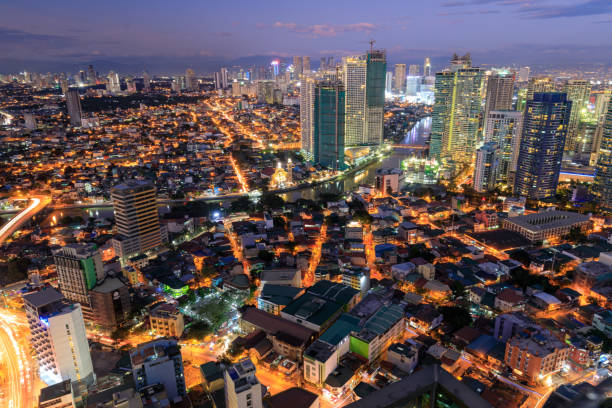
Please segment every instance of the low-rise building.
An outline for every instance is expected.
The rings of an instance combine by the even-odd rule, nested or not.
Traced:
[[[275,315],[279,315],[281,310],[303,293],[302,289],[290,286],[271,284],[267,284],[262,287],[258,298],[257,299],[257,308],[259,309]]]
[[[386,360],[393,364],[406,373],[411,374],[415,368],[418,362],[418,350],[411,345],[399,343],[394,343],[388,348]]]
[[[588,231],[591,227],[591,221],[589,216],[577,213],[565,211],[545,211],[536,213],[503,219],[503,228],[517,232],[532,242],[555,239],[565,236],[574,228],[578,228],[583,231]]]
[[[179,338],[182,336],[184,329],[184,317],[174,305],[168,304],[161,304],[150,311],[150,323],[151,329],[161,336],[166,337],[172,337]]]
[[[66,380],[44,388],[40,391],[38,407],[41,408],[74,408],[75,406],[74,395],[70,380]]]
[[[375,360],[381,355],[385,348],[400,336],[404,327],[404,310],[400,305],[392,304],[381,308],[371,317],[367,321],[361,330],[351,335],[350,340],[350,350],[355,353],[367,359],[371,362]]]

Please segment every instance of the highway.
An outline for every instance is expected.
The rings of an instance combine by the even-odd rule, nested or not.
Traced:
[[[25,317],[21,317],[3,309],[0,313],[0,347],[2,351],[1,357],[8,372],[5,373],[7,380],[5,392],[5,399],[1,401],[3,407],[14,408],[34,408],[37,404],[38,390],[36,384],[35,373],[31,366],[31,357],[28,352],[29,347],[25,325]]]
[[[32,197],[30,205],[19,213],[4,225],[0,229],[0,244],[7,240],[12,234],[23,226],[23,224],[30,220],[30,218],[42,210],[51,201],[49,197],[38,196],[36,197]]]

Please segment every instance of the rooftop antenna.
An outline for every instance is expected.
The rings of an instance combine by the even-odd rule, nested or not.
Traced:
[[[370,47],[370,54],[374,53],[373,52],[373,46],[375,42],[376,41],[372,39],[369,41]]]

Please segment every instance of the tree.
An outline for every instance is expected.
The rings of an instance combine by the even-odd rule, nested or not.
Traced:
[[[579,227],[575,227],[570,230],[570,232],[564,238],[569,241],[577,243],[583,243],[588,242],[588,237],[582,231]]]
[[[248,196],[244,196],[232,201],[232,202],[230,206],[230,212],[234,213],[239,212],[249,212],[252,206],[252,203]]]
[[[463,285],[459,282],[455,281],[452,281],[449,286],[453,293],[454,298],[456,299],[461,297],[465,297],[466,294],[464,285]]]
[[[472,318],[468,310],[460,307],[452,306],[443,306],[438,308],[438,311],[443,315],[443,319],[458,328],[470,326],[472,322]]]
[[[271,262],[273,261],[275,257],[274,253],[271,252],[266,250],[260,250],[258,253],[258,258],[267,263]]]
[[[280,209],[284,206],[285,202],[284,201],[279,195],[275,194],[264,194],[261,199],[261,204],[262,204],[264,208],[276,209]]]
[[[510,254],[510,258],[519,262],[525,266],[528,267],[531,261],[529,254],[524,250],[520,249],[513,251]]]
[[[373,219],[373,217],[365,210],[355,210],[353,214],[353,218],[354,218],[364,225],[370,225]]]

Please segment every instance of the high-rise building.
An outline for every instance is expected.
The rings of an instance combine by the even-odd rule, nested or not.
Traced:
[[[530,67],[522,67],[521,69],[520,67],[518,74],[518,79],[517,77],[518,82],[527,82],[529,79],[530,71]]]
[[[453,173],[459,171],[462,167],[472,165],[478,137],[479,123],[481,112],[481,92],[483,81],[483,69],[471,67],[471,59],[469,54],[461,58],[455,54],[451,62],[451,69],[436,74],[435,85],[435,101],[433,109],[431,134],[430,139],[430,158],[443,162],[445,168]]]
[[[422,80],[421,82],[421,77],[417,76],[408,76],[406,79],[406,95],[409,96],[417,96],[417,95],[421,90]]]
[[[90,64],[89,66],[88,64],[87,78],[87,82],[90,84],[95,85],[97,79],[95,71],[93,67],[94,66]]]
[[[162,384],[170,401],[186,396],[186,390],[182,357],[179,346],[175,340],[165,338],[161,338],[140,344],[129,352],[131,365],[133,376],[137,390],[156,384]]]
[[[339,81],[332,82],[325,81],[315,84],[315,92],[313,118],[314,136],[314,150],[313,154],[315,163],[333,170],[344,170],[345,166],[344,159],[345,135],[345,92],[343,84]]]
[[[120,92],[121,91],[120,80],[118,74],[113,71],[110,71],[107,77],[108,84],[107,89],[110,93],[115,94]]]
[[[145,70],[143,73],[143,91],[146,92],[150,92],[151,90],[150,80],[150,76],[148,72]]]
[[[221,77],[221,84],[223,89],[227,88],[229,83],[228,72],[227,68],[223,67],[220,71]]]
[[[612,209],[612,103],[608,103],[608,111],[604,122],[595,175],[595,183],[594,191],[601,206],[610,212]]]
[[[485,142],[493,142],[497,144],[499,150],[498,163],[498,169],[496,178],[496,182],[505,183],[513,185],[519,151],[523,121],[523,113],[516,111],[491,111],[486,118],[486,123]]]
[[[300,92],[300,113],[301,135],[301,151],[308,160],[314,160],[315,145],[314,132],[314,111],[315,89],[316,79],[310,75],[306,75],[301,79]]]
[[[484,117],[487,118],[489,111],[508,111],[512,109],[513,90],[514,82],[514,74],[507,70],[497,70],[488,77],[486,91],[486,96]]]
[[[525,113],[513,193],[535,199],[542,199],[554,196],[557,186],[572,102],[568,101],[565,93],[535,93],[532,99],[527,101]]]
[[[426,57],[424,61],[423,72],[423,76],[427,77],[432,75],[431,64],[430,58],[428,57]]]
[[[293,63],[294,75],[296,79],[300,77],[301,76],[303,72],[302,57],[298,56],[294,56],[293,59]],[[324,60],[323,57],[322,60]]]
[[[30,341],[38,363],[40,378],[46,383],[50,385],[67,380],[74,382],[82,381],[89,386],[95,382],[95,377],[80,305],[77,303],[71,304],[65,300],[61,293],[52,288],[45,288],[40,291],[22,295],[27,319],[30,329]]]
[[[66,380],[41,389],[38,402],[38,408],[75,408],[74,394],[72,385],[70,380]]]
[[[452,408],[492,408],[493,406],[470,388],[438,365],[426,365],[419,370],[397,382],[388,385],[370,393],[359,401],[348,404],[345,408],[368,408],[372,407],[383,408],[413,407]]]
[[[551,78],[547,77],[533,77],[529,78],[526,96],[526,100],[532,100],[535,93],[545,93],[554,92],[555,88],[554,82]]]
[[[113,239],[112,243],[116,254],[124,263],[130,256],[141,254],[158,247],[167,241],[167,234],[160,226],[156,197],[156,190],[153,184],[145,181],[131,180],[111,188],[111,196],[113,203],[117,234]]]
[[[197,83],[194,70],[190,68],[188,68],[185,75],[186,87],[188,91],[193,91],[197,90]]]
[[[227,408],[262,408],[262,386],[256,376],[256,368],[249,358],[244,358],[232,366],[224,372],[225,392],[225,402]]]
[[[590,164],[594,166],[597,161],[606,121],[606,117],[611,98],[612,90],[608,89],[603,92],[604,93],[597,94],[595,105],[595,110],[594,115],[597,122],[596,128],[592,145]]]
[[[476,162],[474,172],[474,189],[478,192],[486,192],[494,189],[498,167],[498,160],[499,152],[498,145],[494,142],[488,142],[476,150]]]
[[[79,93],[78,89],[69,89],[66,95],[66,101],[67,111],[69,118],[71,126],[80,127],[82,124],[82,114],[83,116],[81,105]]]
[[[311,56],[304,56],[302,57],[303,69],[303,73],[307,73],[306,74],[311,72],[310,57]]]
[[[383,108],[384,104],[384,96],[386,69],[386,56],[384,51],[375,50],[361,55],[344,58],[343,80],[346,92],[345,144],[347,147],[369,145],[373,146],[382,144],[384,118]]]
[[[406,86],[406,64],[396,64],[394,68],[395,73],[394,76],[394,91],[399,94],[404,94]]]
[[[96,283],[103,280],[105,276],[102,261],[101,253],[95,244],[87,243],[78,243],[73,244],[68,244],[52,253],[57,272],[59,287],[63,295],[68,301],[79,303],[83,306],[83,314],[87,320],[93,320],[93,308],[91,302],[90,291],[95,287]]]
[[[569,120],[565,147],[565,151],[570,152],[578,152],[580,145],[578,138],[578,127],[589,99],[591,87],[587,80],[571,79],[563,86],[563,92],[567,94],[567,99],[572,102],[572,108]]]
[[[385,84],[385,92],[391,94],[393,90],[393,72],[389,71],[387,73],[386,71]]]
[[[411,64],[410,66],[409,64],[408,76],[412,76],[415,77],[420,75],[420,66],[417,64]]]

